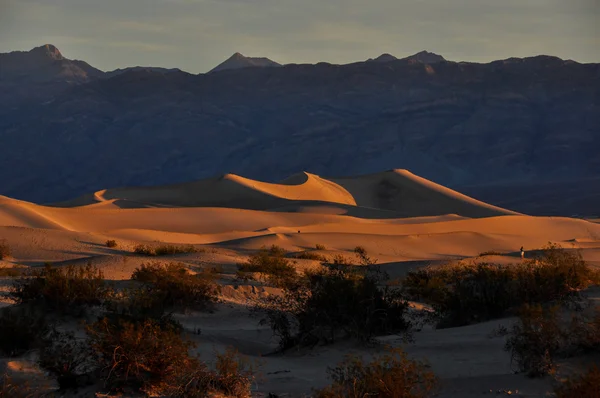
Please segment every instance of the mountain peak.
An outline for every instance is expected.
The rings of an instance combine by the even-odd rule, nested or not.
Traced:
[[[374,62],[389,62],[397,60],[398,58],[388,53],[385,53],[381,55],[374,59],[370,59],[369,61]]]
[[[230,57],[225,61],[210,71],[210,72],[214,72],[224,70],[240,69],[244,68],[253,67],[280,67],[280,64],[269,59],[264,57],[247,57],[240,53],[236,52]]]
[[[429,64],[437,63],[447,61],[443,56],[430,52],[424,50],[403,59],[407,60],[411,60],[424,63]]]
[[[61,53],[55,45],[49,44],[45,44],[45,45],[31,49],[30,53],[49,58],[56,60],[60,60],[65,59]]]

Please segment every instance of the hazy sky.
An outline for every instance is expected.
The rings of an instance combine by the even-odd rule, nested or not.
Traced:
[[[600,0],[93,0],[0,0],[0,52],[29,49],[47,43],[56,45],[67,58],[82,59],[103,70],[134,65],[176,67],[195,73],[207,71],[235,52],[250,56],[266,56],[281,63],[327,62],[344,63],[375,57],[385,52],[401,57],[423,50],[436,52],[451,60],[480,61],[545,54],[554,55],[583,62],[600,62]]]

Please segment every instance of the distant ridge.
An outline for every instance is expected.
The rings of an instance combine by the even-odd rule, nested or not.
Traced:
[[[121,68],[105,73],[104,77],[110,78],[121,74],[133,71],[147,71],[151,72],[167,74],[168,73],[181,72],[180,68],[172,68],[150,67],[137,66],[131,67]]]
[[[426,51],[422,51],[416,54],[400,59],[401,60],[406,61],[420,62],[426,64],[433,64],[446,61],[446,60],[443,56],[430,52]],[[367,62],[385,63],[399,60],[398,58],[388,53],[385,53],[374,59],[368,59]]]
[[[214,68],[209,72],[215,72],[225,70],[232,70],[253,67],[281,67],[282,65],[276,62],[264,57],[247,57],[238,52],[237,52],[225,61]]]

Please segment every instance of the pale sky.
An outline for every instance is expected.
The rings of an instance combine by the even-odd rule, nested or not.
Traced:
[[[248,56],[265,56],[281,63],[346,63],[363,60],[388,52],[400,58],[424,50],[438,53],[450,60],[484,62],[499,59],[546,54],[583,62],[600,62],[600,0],[93,0],[0,0],[0,52],[29,49],[44,44],[55,44],[67,58],[84,60],[103,71],[136,65],[174,67],[193,73],[206,72],[237,51]]]

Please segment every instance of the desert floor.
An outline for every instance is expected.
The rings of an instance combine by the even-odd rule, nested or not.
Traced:
[[[219,282],[224,286],[220,304],[214,313],[191,313],[176,316],[190,332],[200,328],[201,335],[190,333],[202,356],[210,362],[214,352],[232,346],[260,363],[261,376],[255,387],[256,395],[272,393],[295,397],[309,396],[311,389],[329,384],[325,371],[352,351],[369,357],[381,349],[348,342],[283,354],[271,354],[278,346],[267,326],[258,326],[258,319],[249,316],[248,306],[255,297],[273,292],[271,288],[235,282],[236,265],[263,246],[278,245],[291,252],[312,251],[327,256],[342,254],[349,256],[356,246],[363,246],[394,279],[417,267],[458,260],[515,263],[521,261],[519,250],[522,245],[528,254],[550,242],[578,251],[589,264],[600,268],[600,225],[597,221],[555,217],[532,217],[493,207],[400,171],[393,171],[354,179],[329,179],[303,174],[277,184],[266,184],[231,176],[200,183],[157,188],[106,190],[54,206],[42,206],[0,196],[0,240],[5,239],[12,251],[11,258],[0,262],[0,267],[15,266],[37,267],[49,262],[56,264],[93,264],[103,269],[106,278],[117,282],[129,279],[134,269],[150,259],[133,254],[133,248],[140,243],[154,245],[161,243],[191,244],[202,251],[197,253],[160,257],[160,262],[175,261],[187,264],[192,270],[215,266],[223,267]],[[503,394],[526,397],[541,397],[551,390],[551,380],[530,380],[511,371],[509,354],[503,351],[504,339],[489,336],[500,324],[510,325],[512,318],[464,327],[438,330],[428,327],[415,333],[414,343],[404,343],[396,335],[379,338],[387,344],[403,346],[410,356],[427,360],[442,382],[440,397],[476,397]],[[38,373],[25,358],[17,360],[3,359],[0,366],[17,375],[31,376]],[[582,362],[598,358],[582,358],[564,364],[564,369],[578,369]],[[309,260],[297,260],[298,269],[319,264]],[[111,250],[104,244],[109,239],[117,240],[119,246]],[[0,280],[0,291],[6,290],[11,280]],[[590,290],[589,296],[600,301],[600,291]],[[315,250],[317,244],[325,245],[325,250]],[[492,251],[500,254],[480,255]],[[1,305],[11,305],[6,299]]]

